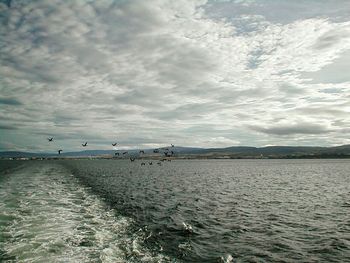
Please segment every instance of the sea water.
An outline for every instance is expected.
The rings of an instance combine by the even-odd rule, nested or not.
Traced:
[[[141,161],[113,160],[59,160],[53,161],[1,161],[0,186],[0,261],[7,262],[346,262],[350,260],[350,160],[177,160],[150,165],[141,166]]]

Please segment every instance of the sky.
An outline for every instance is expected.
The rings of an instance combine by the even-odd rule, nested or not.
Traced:
[[[350,144],[350,0],[229,0],[135,0],[63,1],[49,0],[27,1],[0,1],[0,151],[17,151],[48,152],[60,149],[67,151],[82,150],[81,143],[88,141],[88,149],[113,149],[111,143],[118,142],[118,149],[159,147],[174,144],[180,146],[209,147],[286,145],[325,146]],[[52,135],[54,142],[46,141]]]

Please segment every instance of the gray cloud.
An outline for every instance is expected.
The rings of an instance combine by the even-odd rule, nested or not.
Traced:
[[[330,130],[325,127],[321,125],[315,124],[301,123],[297,123],[299,124],[295,124],[287,125],[283,124],[267,127],[251,126],[250,128],[259,132],[263,132],[263,133],[275,135],[279,135],[283,136],[284,135],[305,134],[319,134],[328,133],[332,131]]]
[[[22,105],[22,103],[18,100],[15,98],[7,98],[3,97],[1,98],[0,96],[0,104],[8,105],[19,106],[17,105]]]
[[[350,31],[341,29],[337,29],[335,30],[331,30],[319,37],[315,45],[314,46],[315,49],[322,49],[329,48],[345,39],[350,37]]]
[[[0,129],[5,130],[13,130],[17,129],[17,127],[8,125],[0,125]]]
[[[322,144],[334,143],[334,138],[327,136],[329,127],[337,126],[332,132],[340,135],[341,129],[349,129],[348,106],[350,85],[347,81],[347,53],[350,48],[348,33],[350,25],[347,18],[346,3],[342,1],[329,3],[314,1],[283,2],[269,1],[213,1],[197,0],[163,1],[155,0],[68,2],[39,0],[41,1],[13,1],[9,4],[0,3],[0,105],[1,126],[19,129],[2,129],[2,137],[8,144],[27,149],[34,146],[38,149],[56,151],[58,146],[68,150],[80,149],[81,140],[90,140],[93,146],[109,149],[110,141],[119,140],[123,147],[150,147],[172,143],[193,146],[227,146],[239,144],[262,145],[275,143],[281,135],[285,143],[296,144],[294,134],[300,132],[307,144],[320,143],[313,135],[324,136]],[[54,145],[47,144],[46,136],[53,136],[58,139]],[[285,124],[286,117],[292,123],[303,123],[303,128]],[[323,123],[309,128],[305,123]]]

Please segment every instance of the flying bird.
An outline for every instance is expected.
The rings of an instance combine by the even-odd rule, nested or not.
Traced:
[[[87,145],[87,142],[84,142],[86,143],[81,145],[84,147],[88,146]]]
[[[174,147],[174,144],[171,144],[171,147]]]
[[[130,161],[133,162],[135,161],[135,158],[130,157]]]
[[[159,149],[154,149],[153,152],[155,153],[159,153]]]
[[[142,150],[139,151],[140,155],[142,152],[142,154],[146,153]]]
[[[50,142],[54,141],[53,140],[53,137],[51,137],[46,139]]]
[[[62,150],[60,150],[62,149],[58,150],[58,154],[61,154]]]
[[[153,165],[153,163],[151,162],[149,162],[149,165]]]
[[[112,146],[116,146],[118,144],[116,143],[112,143]]]
[[[129,152],[125,151],[127,152],[123,152],[123,155],[127,154]]]
[[[146,165],[146,163],[142,162],[141,165],[142,166]]]

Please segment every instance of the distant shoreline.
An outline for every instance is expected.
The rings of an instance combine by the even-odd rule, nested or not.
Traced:
[[[39,153],[15,151],[6,151],[0,152],[0,159],[76,159],[129,159],[130,157],[138,159],[152,159],[156,160],[167,159],[251,159],[336,159],[346,159],[350,158],[350,145],[341,145],[332,147],[306,146],[269,146],[263,147],[237,146],[222,148],[198,148],[177,146],[167,147],[163,147],[156,149],[129,149],[107,150],[87,150],[72,152],[64,151],[59,155],[56,153]],[[171,155],[168,154],[171,148]]]
[[[277,159],[350,159],[350,155],[302,155],[300,156],[267,156],[262,158],[251,156],[187,156],[166,158],[152,157],[147,157],[137,158],[134,160],[161,160],[165,161],[170,160],[170,161],[175,160],[263,160],[270,159],[268,160]],[[24,160],[22,161],[29,160],[117,160],[115,161],[122,160],[129,160],[129,158],[118,158],[103,156],[78,156],[72,157],[67,157],[0,157],[0,160]]]

